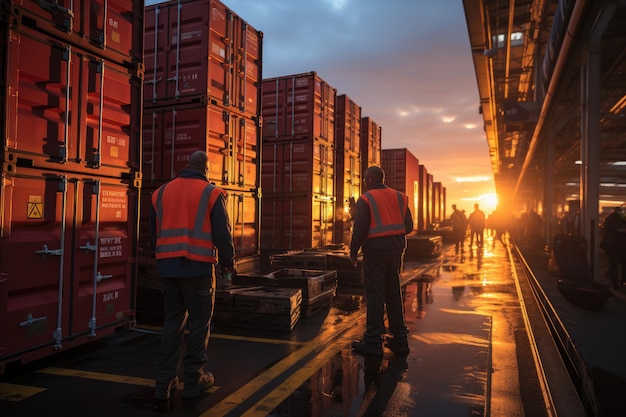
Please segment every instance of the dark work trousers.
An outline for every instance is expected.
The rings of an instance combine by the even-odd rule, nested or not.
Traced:
[[[399,276],[402,265],[402,253],[394,254],[386,253],[382,255],[364,254],[364,283],[367,309],[366,318],[367,323],[364,338],[364,342],[368,344],[381,344],[383,333],[386,333],[384,318],[385,306],[389,323],[389,332],[398,340],[406,339],[408,332],[404,319],[403,303],[402,299]]]
[[[605,251],[609,265],[609,273],[612,284],[615,289],[619,288],[622,284],[626,284],[626,248],[613,246],[606,249]]]
[[[476,242],[477,246],[483,246],[484,229],[471,229],[471,232],[470,247],[473,247],[474,237],[476,237]]]
[[[164,323],[159,358],[157,362],[157,372],[156,389],[164,389],[177,374],[186,324],[188,329],[186,348],[183,359],[185,383],[195,384],[200,375],[204,373],[204,365],[207,360],[206,353],[210,330],[210,321],[212,316],[214,303],[214,294],[213,275],[198,277],[163,278],[164,292]]]

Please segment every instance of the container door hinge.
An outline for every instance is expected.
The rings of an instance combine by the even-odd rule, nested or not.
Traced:
[[[35,251],[35,253],[40,254],[42,255],[42,259],[48,258],[46,257],[49,255],[62,256],[63,254],[63,249],[54,249],[52,250],[48,249],[47,245],[43,245],[43,250]]]
[[[36,323],[40,321],[43,321],[47,319],[47,317],[41,317],[35,318],[31,315],[33,314],[28,314],[26,320],[20,323],[19,324],[20,327],[29,327]]]

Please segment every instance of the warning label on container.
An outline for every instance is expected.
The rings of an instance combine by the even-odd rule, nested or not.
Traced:
[[[121,257],[123,253],[122,238],[120,237],[101,237],[99,246],[100,258]]]
[[[126,190],[119,190],[103,189],[100,198],[100,204],[102,220],[105,221],[123,221],[126,219],[128,212],[128,195],[126,194]]]
[[[101,207],[104,209],[126,209],[126,191],[103,190],[101,200]]]
[[[27,204],[27,219],[43,219],[43,204],[41,196],[34,196],[30,195]]]

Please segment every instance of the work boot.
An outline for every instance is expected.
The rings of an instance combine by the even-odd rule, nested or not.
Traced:
[[[382,355],[383,353],[382,346],[379,344],[368,343],[364,341],[355,341],[351,343],[352,349],[357,353],[363,355]]]
[[[406,357],[410,352],[409,346],[406,338],[401,339],[397,339],[389,337],[390,338],[385,338],[385,346],[394,353],[395,356],[402,357]]]
[[[179,380],[177,376],[170,381],[164,389],[159,388],[157,383],[157,386],[155,386],[154,399],[158,401],[166,401],[170,399],[171,392],[175,391],[178,387]]]
[[[191,399],[197,397],[201,393],[214,385],[214,377],[212,373],[208,372],[201,375],[200,376],[195,383],[185,382],[185,385],[183,393],[183,399]]]

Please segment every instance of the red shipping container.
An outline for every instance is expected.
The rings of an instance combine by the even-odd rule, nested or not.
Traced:
[[[433,182],[432,191],[433,189],[432,202],[433,223],[439,223],[445,219],[444,214],[443,188],[443,187],[441,182]]]
[[[138,70],[142,70],[143,54],[144,1],[140,0],[9,0],[13,24],[22,27],[29,27],[49,35],[121,65]]]
[[[257,117],[260,112],[259,104],[262,63],[262,33],[257,31],[217,0],[170,1],[146,7],[145,51],[146,81],[144,92],[145,107],[152,107],[186,102],[199,96],[206,96],[220,106],[235,109],[249,117]]]
[[[8,29],[3,34],[7,36],[6,61],[3,101],[5,116],[0,121],[4,138],[3,149],[3,160],[22,166],[74,172],[85,172],[93,175],[118,177],[139,170],[140,151],[141,89],[143,80],[130,74],[128,69],[57,40],[47,35],[25,28],[19,31]]]
[[[332,244],[333,228],[333,211],[334,203],[331,197],[311,194],[301,196],[281,197],[270,197],[264,196],[262,200],[261,233],[261,248],[266,249],[275,249],[288,250],[314,248],[319,248]]]
[[[407,194],[409,201],[409,208],[412,214],[414,222],[414,229],[418,228],[418,216],[420,203],[423,197],[419,192],[419,185],[420,181],[419,172],[419,161],[412,153],[405,148],[400,149],[382,149],[382,160],[381,166],[385,174],[385,182],[387,186]]]
[[[335,145],[336,149],[356,153],[360,153],[361,127],[361,107],[344,94],[337,96],[335,123],[336,130],[335,141]]]
[[[418,230],[427,230],[429,223],[429,214],[430,210],[428,206],[428,198],[429,192],[428,179],[429,175],[425,166],[423,165],[419,165],[419,188],[420,202],[418,208],[417,222],[417,226]]]
[[[208,153],[210,166],[209,180],[219,186],[225,188],[242,188],[248,190],[258,188],[257,144],[259,129],[257,122],[238,113],[226,110],[218,106],[202,102],[174,106],[145,109],[143,121],[143,174],[144,182],[150,183],[167,181],[176,177],[185,166],[191,153],[199,149]]]
[[[361,193],[362,181],[361,182],[362,162],[360,153],[361,131],[361,108],[344,94],[337,96],[336,115],[336,134],[335,138],[336,144],[336,201],[335,214],[334,243],[350,244],[352,220],[350,213],[350,204],[358,199]]]
[[[0,199],[2,210],[2,234],[0,240],[0,332],[4,335],[0,340],[0,369],[7,363],[15,361],[25,362],[46,356],[61,348],[72,347],[111,333],[118,327],[134,325],[135,264],[138,212],[138,189],[117,179],[18,167],[10,171],[4,171]]]
[[[361,128],[360,133],[361,137],[360,142],[360,152],[362,163],[362,172],[370,166],[381,166],[381,159],[382,127],[381,127],[369,117],[362,117],[360,127]]]
[[[266,142],[263,144],[261,169],[262,173],[261,185],[265,196],[273,196],[297,193],[301,194],[306,193],[318,194],[325,196],[334,196],[334,148],[326,142],[314,139],[300,139],[296,140]]]
[[[264,140],[288,140],[298,138],[320,139],[334,145],[335,129],[335,112],[336,90],[319,77],[315,72],[266,79],[263,80],[261,113],[263,118],[263,126],[262,135]]]
[[[361,169],[361,158],[359,154],[345,150],[338,150],[337,155],[336,189],[337,191],[336,196],[334,238],[334,243],[343,243],[349,245],[351,237],[351,231],[353,219],[350,213],[351,205],[355,203],[361,195],[362,182]]]

